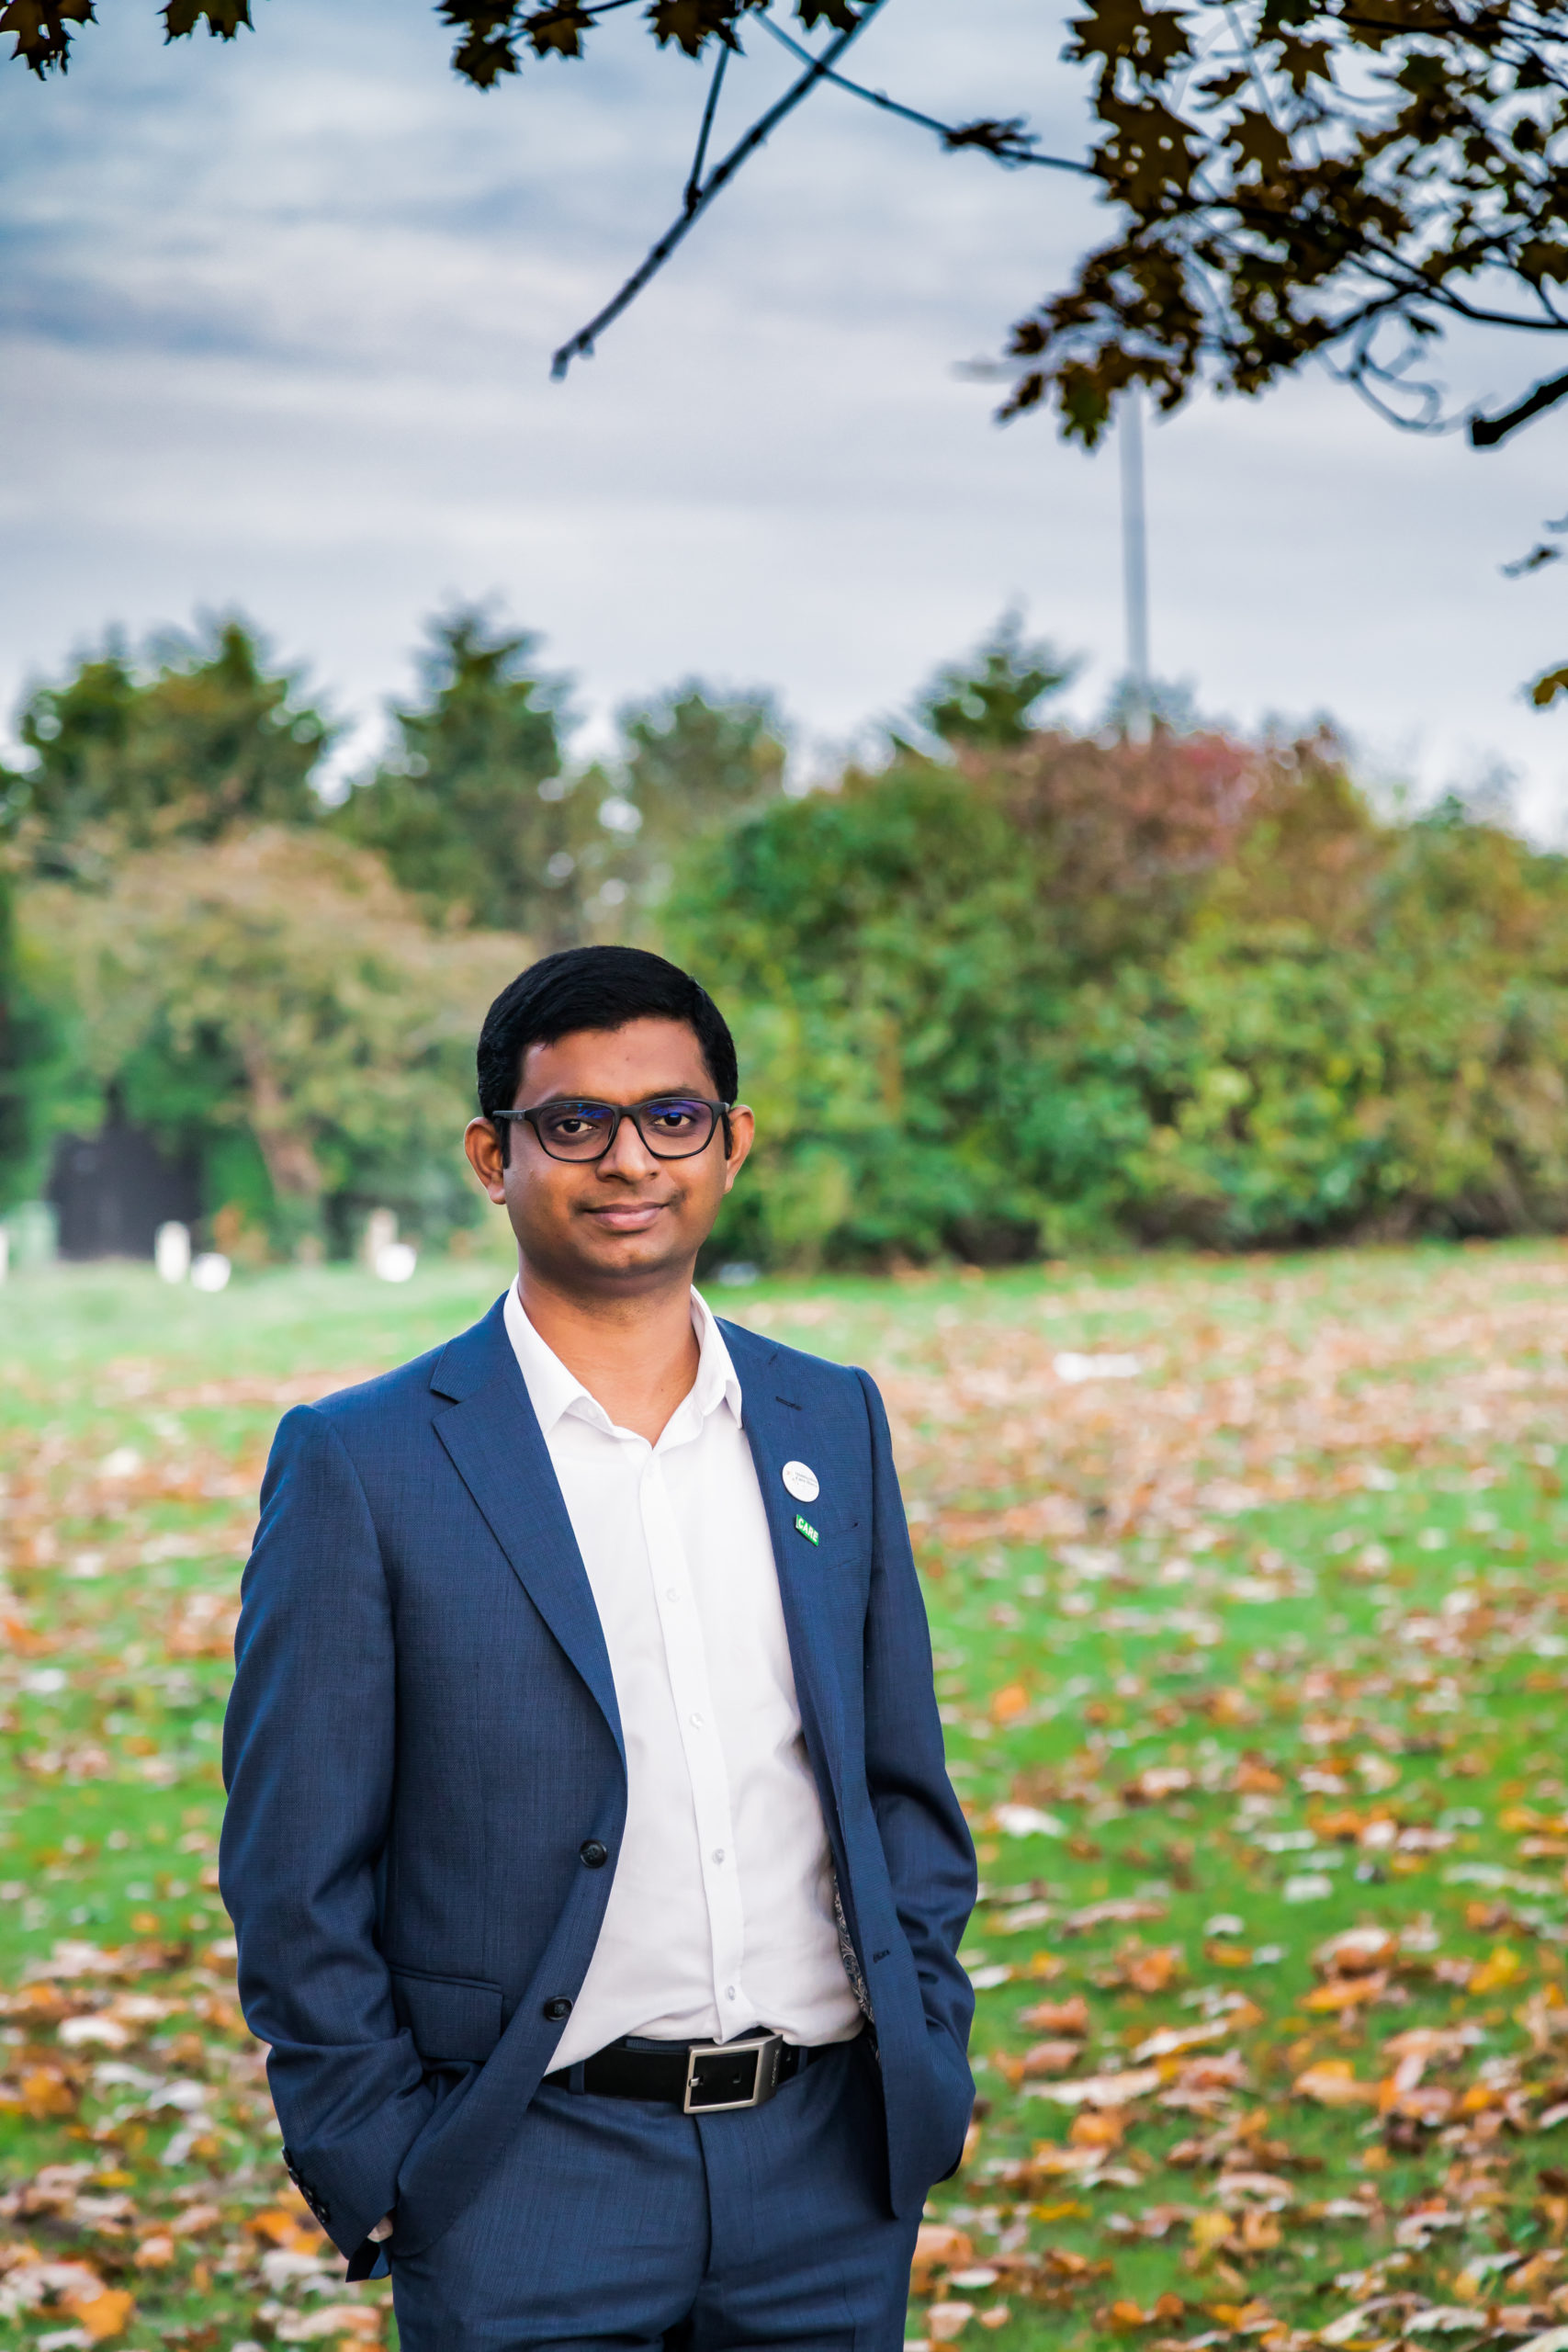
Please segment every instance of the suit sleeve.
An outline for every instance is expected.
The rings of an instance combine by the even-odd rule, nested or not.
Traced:
[[[391,1609],[378,1539],[359,1479],[337,1430],[315,1408],[299,1408],[280,1424],[265,1479],[258,1534],[243,1582],[234,1683],[224,1726],[224,1775],[230,1799],[221,1839],[221,1890],[238,1937],[240,1995],[251,2030],[270,2046],[267,2072],[292,2174],[337,2245],[362,2262],[367,2231],[394,2205],[399,2167],[435,2102],[409,2033],[397,2026],[388,1971],[377,1945],[376,1879],[389,1817],[394,1770],[395,1679]]]
[[[865,1643],[866,1778],[900,1919],[915,1962],[934,2058],[943,2074],[957,2073],[968,2083],[966,2051],[975,2002],[970,1981],[955,1955],[976,1895],[976,1859],[969,1831],[947,1775],[927,1622],[893,1459],[889,1426],[878,1390],[867,1374],[859,1372],[872,1434],[874,1481],[873,1564]]]

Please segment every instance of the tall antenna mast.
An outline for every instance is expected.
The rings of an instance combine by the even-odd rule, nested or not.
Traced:
[[[1149,653],[1147,562],[1141,392],[1134,385],[1122,395],[1119,417],[1126,653],[1130,707],[1128,730],[1133,741],[1146,741],[1153,727]]]

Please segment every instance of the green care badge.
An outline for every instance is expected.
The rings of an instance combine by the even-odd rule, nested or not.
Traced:
[[[795,1515],[794,1525],[795,1530],[814,1545],[818,1545],[820,1539],[818,1532],[802,1514]]]

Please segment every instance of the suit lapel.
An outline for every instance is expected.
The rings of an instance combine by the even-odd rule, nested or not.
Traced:
[[[501,1302],[481,1321],[445,1348],[431,1380],[432,1390],[455,1401],[434,1419],[435,1432],[524,1589],[605,1716],[625,1762],[624,1742],[608,1654],[592,1593],[552,1464],[504,1325]]]
[[[819,1433],[813,1432],[802,1402],[787,1395],[788,1377],[780,1378],[778,1351],[756,1335],[728,1322],[721,1327],[741,1385],[743,1422],[756,1467],[771,1535],[798,1700],[808,1747],[837,1797],[843,1762],[842,1705],[832,1634],[832,1619],[820,1581],[829,1570],[828,1559],[795,1529],[798,1506],[782,1483],[784,1463],[807,1452],[824,1453]]]

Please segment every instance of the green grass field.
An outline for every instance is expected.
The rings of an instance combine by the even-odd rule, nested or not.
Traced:
[[[727,1310],[797,1345],[871,1365],[888,1395],[929,1597],[953,1769],[978,1840],[985,1893],[964,1953],[977,1986],[981,2117],[963,2172],[932,2199],[907,2334],[928,2344],[1343,2346],[1568,2343],[1568,1762],[1563,1758],[1568,1532],[1559,1464],[1568,1393],[1568,1254],[1549,1244],[1224,1261],[1169,1259],[901,1282],[764,1284],[726,1296]],[[400,1292],[346,1270],[255,1275],[214,1298],[165,1290],[138,1268],[37,1274],[0,1291],[0,2344],[221,2346],[388,2340],[386,2288],[350,2290],[282,2175],[262,2066],[235,2009],[229,1931],[215,1890],[219,1733],[240,1572],[268,1439],[281,1408],[414,1353],[473,1317],[500,1285],[493,1266],[430,1263]]]

